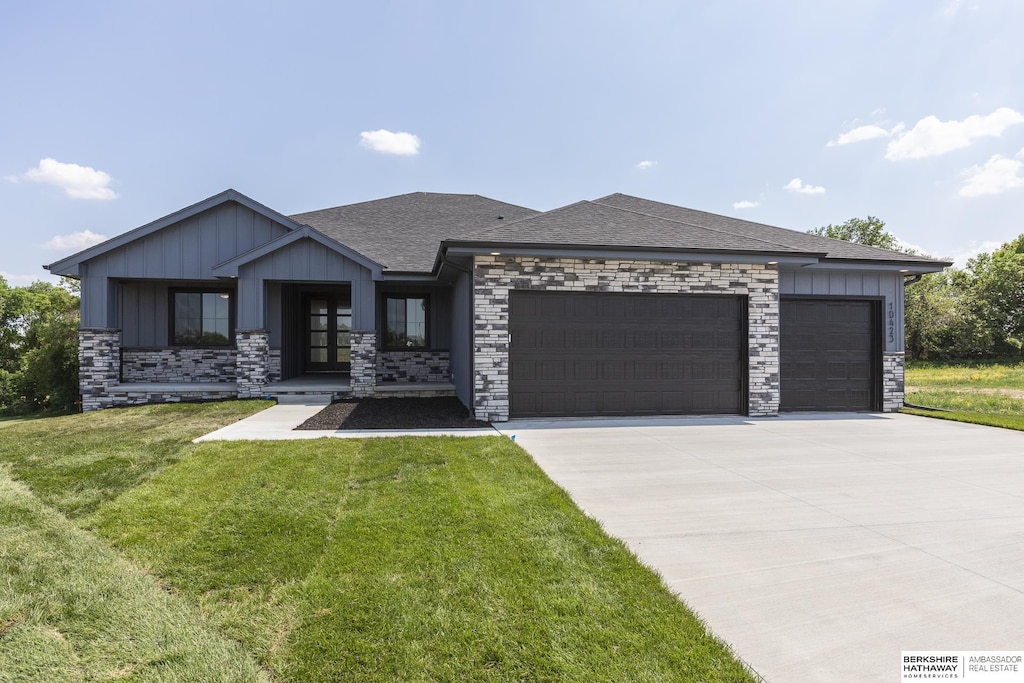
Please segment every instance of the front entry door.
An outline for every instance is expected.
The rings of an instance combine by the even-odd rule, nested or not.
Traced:
[[[305,327],[304,333],[305,345],[305,372],[345,372],[350,370],[351,352],[351,334],[352,314],[350,296],[335,294],[309,294],[304,297]]]

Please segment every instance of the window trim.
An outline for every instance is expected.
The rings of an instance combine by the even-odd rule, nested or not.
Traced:
[[[211,348],[220,349],[235,347],[236,317],[236,307],[237,291],[231,288],[219,287],[177,287],[168,289],[168,345],[177,348]],[[201,344],[176,342],[175,318],[175,298],[177,294],[187,294],[187,293],[210,294],[229,294],[228,339],[224,344],[199,343]]]
[[[381,319],[381,329],[382,333],[381,348],[388,351],[422,351],[431,349],[431,302],[429,293],[400,293],[384,292],[382,296]],[[410,299],[422,299],[424,303],[424,344],[420,346],[392,345],[388,343],[388,333],[387,304],[389,300],[399,300],[406,301]]]

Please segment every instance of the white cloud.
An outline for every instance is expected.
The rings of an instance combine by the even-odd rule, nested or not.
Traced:
[[[393,132],[383,129],[373,131],[365,131],[360,133],[360,145],[368,149],[385,154],[402,155],[418,155],[420,146],[420,140],[416,135],[406,132]]]
[[[754,208],[760,206],[760,202],[747,200],[743,200],[732,203],[732,207],[735,209],[743,209]]]
[[[644,160],[636,164],[635,169],[643,171],[648,170],[658,165],[658,161],[648,160]]]
[[[962,172],[965,182],[957,194],[962,197],[973,197],[998,194],[1024,186],[1024,177],[1020,173],[1024,166],[1024,148],[1015,158],[1009,158],[999,154],[994,155],[982,166],[976,165]]]
[[[40,161],[38,166],[27,171],[20,178],[25,180],[52,185],[62,188],[68,196],[81,199],[111,200],[118,197],[109,186],[113,179],[108,173],[73,163],[63,163],[51,158],[45,158]]]
[[[826,191],[824,187],[811,185],[810,184],[804,185],[801,179],[797,177],[793,179],[782,188],[792,192],[803,194],[824,194]]]
[[[889,130],[877,125],[871,124],[858,127],[839,135],[837,140],[827,142],[828,147],[840,146],[884,137],[889,137],[903,130],[903,125],[899,124],[893,128]]]
[[[955,254],[952,258],[955,267],[963,269],[966,265],[968,260],[977,256],[982,253],[991,253],[1003,245],[998,241],[985,241],[980,244],[974,241],[970,241],[965,249]]]
[[[77,252],[100,243],[108,239],[105,235],[94,233],[88,230],[85,230],[64,235],[55,236],[46,242],[43,246],[48,249],[56,251],[71,252]]]
[[[987,115],[972,115],[961,121],[942,121],[932,115],[919,120],[909,131],[904,132],[889,143],[885,157],[890,160],[914,159],[940,155],[959,149],[967,147],[979,138],[1000,136],[1008,127],[1024,123],[1024,115],[1010,108],[1002,107]]]

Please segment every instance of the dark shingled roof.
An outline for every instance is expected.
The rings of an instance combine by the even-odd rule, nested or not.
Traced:
[[[906,262],[937,263],[933,259],[896,252],[748,221],[616,193],[596,200],[595,203],[610,206],[693,225],[735,236],[751,237],[805,252],[825,253],[829,259],[874,261],[880,260]]]
[[[704,226],[620,208],[607,204],[584,201],[519,220],[513,223],[491,227],[476,234],[470,239],[481,242],[606,247],[644,248],[715,252],[750,252],[780,254],[806,254],[810,250],[763,239],[753,234],[737,234],[708,228]],[[824,250],[816,250],[817,254],[825,254]]]
[[[484,228],[538,214],[535,210],[502,202],[477,195],[466,195],[416,192],[387,198],[297,214],[289,217],[294,221],[308,225],[338,242],[366,256],[391,271],[431,272],[442,241]]]
[[[593,201],[585,201],[543,212],[475,195],[416,192],[393,197],[293,215],[290,219],[307,225],[375,261],[391,272],[431,272],[442,241],[480,244],[520,244],[602,248],[659,249],[698,252],[727,252],[816,256],[834,260],[945,265],[934,260],[823,237],[616,193]]]

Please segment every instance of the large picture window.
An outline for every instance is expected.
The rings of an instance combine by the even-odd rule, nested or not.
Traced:
[[[426,348],[428,344],[427,330],[428,306],[428,299],[424,296],[389,296],[385,297],[385,347],[392,349],[419,349]]]
[[[231,291],[173,291],[172,296],[172,335],[171,344],[176,345],[227,345],[231,344],[233,334],[232,295]]]

